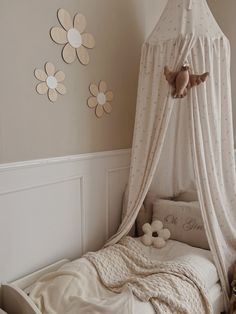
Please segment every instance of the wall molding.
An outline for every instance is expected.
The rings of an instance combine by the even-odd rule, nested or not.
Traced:
[[[47,165],[62,163],[74,162],[90,160],[95,159],[100,159],[113,157],[117,157],[126,155],[131,154],[131,149],[122,149],[120,150],[106,151],[90,153],[81,154],[73,155],[58,157],[47,158],[43,159],[39,159],[24,161],[5,163],[0,164],[0,173],[6,171],[14,170],[22,168],[27,168],[40,166]]]
[[[86,221],[85,209],[84,198],[84,192],[85,176],[80,176],[76,177],[79,178],[80,182],[80,199],[81,217],[81,223],[82,221],[81,228],[81,233],[80,231],[81,236],[81,240],[82,252],[80,253],[84,254],[85,252],[85,245],[86,247],[85,239],[86,229],[85,231]]]
[[[51,181],[39,184],[30,185],[16,189],[11,189],[4,191],[0,191],[0,196],[15,193],[31,190],[35,189],[42,188],[52,185],[54,185],[66,182],[77,180],[82,178],[85,176],[78,175],[76,176],[67,177],[56,180]]]
[[[129,170],[130,168],[130,166],[124,166],[126,167],[121,167],[111,168],[106,170],[106,238],[108,241],[110,234],[110,217],[111,215],[109,203],[110,203],[109,197],[110,193],[109,189],[110,185],[109,179],[111,174],[116,172],[119,173],[123,171]]]

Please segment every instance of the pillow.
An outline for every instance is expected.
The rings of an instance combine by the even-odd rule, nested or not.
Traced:
[[[209,246],[205,231],[203,222],[200,210],[199,202],[177,202],[169,200],[163,200],[159,199],[154,202],[153,211],[153,220],[160,220],[164,223],[164,228],[168,228],[171,233],[171,239],[188,244],[192,246],[201,248],[205,249],[209,249]]]
[[[180,201],[189,202],[198,201],[198,194],[196,190],[190,190],[183,192],[179,194],[172,199],[175,201]]]

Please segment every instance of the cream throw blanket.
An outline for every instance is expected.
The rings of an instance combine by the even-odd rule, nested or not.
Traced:
[[[191,266],[182,262],[168,262],[164,263],[150,260],[143,253],[141,247],[137,241],[130,237],[125,237],[117,244],[106,248],[96,253],[88,253],[85,257],[91,261],[96,268],[99,275],[104,285],[109,289],[115,292],[121,292],[124,286],[129,286],[134,295],[144,302],[150,301],[157,313],[174,314],[172,313],[189,314],[212,313],[212,309],[207,296],[204,286]]]
[[[129,314],[133,313],[133,309],[134,295],[142,301],[146,302],[150,301],[156,313],[175,314],[209,314],[213,313],[212,308],[210,304],[203,284],[194,270],[189,264],[180,261],[170,262],[162,262],[152,261],[143,254],[140,243],[131,237],[126,237],[117,244],[106,248],[94,253],[89,253],[79,260],[65,265],[58,271],[47,275],[43,277],[36,283],[31,292],[30,296],[42,312],[44,314],[99,314]]]

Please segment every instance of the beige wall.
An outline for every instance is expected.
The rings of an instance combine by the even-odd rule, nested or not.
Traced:
[[[1,40],[0,59],[1,68],[0,83],[0,162],[7,162],[106,150],[126,148],[131,146],[136,98],[140,51],[141,44],[145,36],[143,25],[145,16],[141,14],[144,1],[128,0],[39,0],[0,0],[0,36]],[[58,8],[65,8],[72,14],[79,11],[87,17],[88,23],[87,31],[92,32],[96,39],[96,48],[90,51],[91,63],[86,67],[82,66],[78,61],[70,65],[65,64],[61,57],[62,46],[57,45],[50,39],[49,31],[52,26],[58,25],[56,13]],[[68,91],[67,95],[61,96],[55,104],[50,103],[45,96],[38,95],[35,91],[35,87],[38,81],[33,76],[34,67],[41,68],[46,61],[51,61],[66,74],[65,84]],[[93,110],[89,109],[86,104],[87,99],[90,95],[88,88],[91,81],[97,82],[101,79],[105,80],[114,92],[113,112],[110,116],[106,115],[101,119],[96,118]]]
[[[5,162],[58,156],[115,149],[131,147],[135,108],[140,52],[141,44],[151,31],[156,23],[167,0],[56,0],[52,1],[44,0],[0,0],[0,36],[1,40],[0,59],[1,68],[0,85],[0,163]],[[78,62],[68,65],[63,62],[61,56],[61,47],[53,42],[49,36],[49,29],[58,23],[56,12],[58,8],[65,8],[72,14],[79,10],[86,15],[88,22],[87,30],[93,33],[96,39],[97,45],[90,53],[91,59],[89,66],[85,67]],[[45,96],[40,96],[34,91],[37,81],[32,74],[35,67],[41,68],[46,61],[50,61],[66,73],[65,85],[68,91],[67,95],[61,96],[55,104],[50,103]],[[101,119],[96,118],[93,111],[88,108],[86,104],[89,95],[88,87],[91,81],[97,82],[102,79],[106,81],[115,94],[112,114]],[[208,0],[213,12],[222,28],[231,41],[232,49],[232,77],[234,86],[236,78],[236,65],[234,61],[236,53],[236,39],[234,35],[234,13],[236,9],[236,0]],[[236,100],[236,89],[233,89],[233,99]],[[236,108],[234,114],[236,121]]]

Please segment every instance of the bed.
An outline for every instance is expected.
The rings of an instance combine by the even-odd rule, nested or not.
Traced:
[[[90,311],[90,303],[96,306],[96,313],[107,313],[111,313],[111,308],[113,309],[112,313],[124,314],[124,305],[125,303],[126,313],[144,314],[155,314],[154,309],[150,303],[141,302],[131,293],[129,289],[124,289],[122,293],[118,294],[107,290],[97,279],[98,275],[95,269],[87,259],[83,258],[72,262],[65,260],[60,261],[41,270],[14,282],[2,286],[2,294],[3,308],[10,314],[41,314],[41,312],[29,296],[34,288],[39,279],[59,270],[64,269],[72,271],[76,270],[83,287],[80,294],[80,304],[82,304],[83,310],[80,309],[80,313],[95,313]],[[139,239],[135,239],[143,251],[145,255],[149,257],[152,261],[184,261],[194,266],[195,270],[199,275],[204,283],[209,294],[209,298],[214,310],[214,314],[218,314],[224,311],[223,296],[221,289],[217,272],[212,260],[211,252],[207,250],[196,248],[174,240],[169,240],[166,246],[161,249],[156,249],[152,247],[147,247],[143,245]],[[87,287],[89,294],[84,293]],[[67,313],[75,313],[69,311]]]

